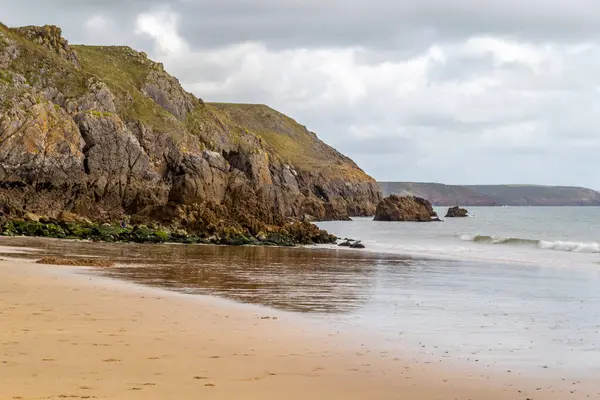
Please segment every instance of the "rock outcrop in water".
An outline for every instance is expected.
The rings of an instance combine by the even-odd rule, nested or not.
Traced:
[[[421,222],[440,221],[430,202],[422,198],[411,196],[402,196],[392,195],[383,199],[377,206],[374,221],[408,221]]]
[[[60,28],[51,26],[10,29],[0,23],[0,207],[9,218],[20,218],[28,212],[54,219],[64,210],[97,222],[131,221],[136,224],[157,223],[207,236],[224,235],[228,228],[252,237],[292,221],[347,219],[351,216],[372,215],[381,197],[377,184],[352,161],[318,139],[316,135],[286,116],[266,106],[234,104],[208,104],[183,89],[177,80],[166,72],[162,65],[127,47],[72,46],[62,37]]]
[[[466,209],[458,207],[459,206],[455,206],[449,208],[445,217],[448,218],[455,218],[468,217],[468,212]]]

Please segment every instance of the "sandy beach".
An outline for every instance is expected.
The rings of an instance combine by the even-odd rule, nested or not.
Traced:
[[[262,307],[248,306],[210,297],[184,295],[77,272],[84,271],[73,267],[44,266],[25,260],[0,260],[0,399],[48,399],[71,398],[124,399],[306,399],[542,399],[593,398],[579,390],[574,393],[551,383],[499,378],[441,365],[425,364],[409,357],[405,359],[370,352],[366,343],[355,349],[345,342],[344,333],[326,334]]]

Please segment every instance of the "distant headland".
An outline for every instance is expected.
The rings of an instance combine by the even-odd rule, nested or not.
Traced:
[[[451,206],[455,205],[470,206],[600,206],[600,193],[591,189],[580,187],[531,185],[447,185],[439,183],[399,182],[378,182],[385,197],[391,194],[406,195],[413,195],[428,199],[434,206]]]

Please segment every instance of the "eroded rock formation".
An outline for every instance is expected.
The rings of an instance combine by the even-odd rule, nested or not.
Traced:
[[[392,195],[383,199],[377,206],[374,221],[406,221],[421,222],[440,221],[430,202],[422,198],[411,196],[402,196]]]
[[[467,210],[463,208],[457,207],[459,206],[455,206],[449,208],[445,217],[447,218],[466,217],[469,215]]]
[[[177,80],[166,72],[162,65],[127,47],[71,46],[61,35],[60,29],[52,26],[9,29],[0,24],[0,202],[8,214],[17,217],[29,212],[54,218],[64,210],[97,221],[114,221],[126,218],[142,222],[154,221],[191,230],[210,232],[230,226],[255,234],[272,225],[281,226],[289,220],[347,219],[351,216],[372,215],[381,197],[377,184],[352,161],[318,139],[316,135],[283,114],[263,105],[208,104],[183,89]]]

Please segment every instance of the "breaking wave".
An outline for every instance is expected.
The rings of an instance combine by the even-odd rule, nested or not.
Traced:
[[[469,241],[477,243],[497,244],[516,245],[525,245],[534,246],[540,249],[562,251],[588,253],[600,253],[600,243],[592,242],[581,242],[559,241],[550,241],[509,237],[501,237],[481,235],[463,235],[459,238],[464,241]]]

